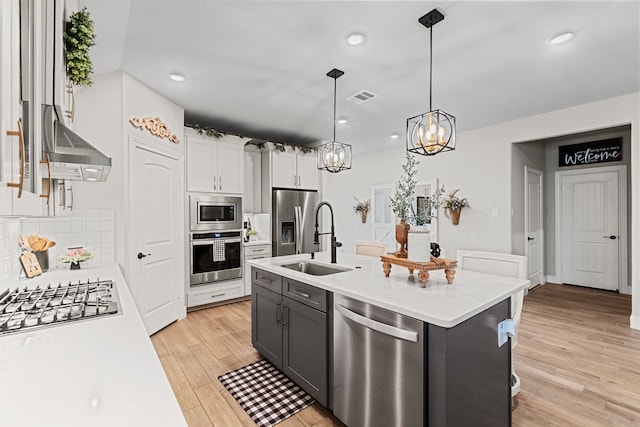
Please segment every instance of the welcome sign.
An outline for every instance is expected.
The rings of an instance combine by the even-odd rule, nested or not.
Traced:
[[[622,161],[622,138],[614,138],[610,139],[570,145],[559,146],[559,167],[592,164],[607,162],[618,161]]]

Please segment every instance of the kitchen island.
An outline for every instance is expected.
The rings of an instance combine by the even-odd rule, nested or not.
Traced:
[[[252,341],[259,352],[272,362],[349,426],[387,425],[482,426],[511,425],[511,343],[498,344],[498,324],[510,316],[510,297],[529,285],[526,280],[458,270],[454,283],[448,284],[444,271],[435,271],[424,289],[417,278],[403,269],[394,270],[385,279],[380,258],[340,253],[337,264],[329,264],[329,253],[318,253],[313,261],[308,254],[252,261]],[[331,273],[333,267],[342,271]]]
[[[0,286],[0,294],[5,290],[20,287],[52,284],[110,278],[117,285],[120,313],[90,319],[59,323],[51,326],[0,335],[0,376],[2,383],[0,394],[0,425],[32,427],[41,426],[186,426],[185,420],[119,268],[114,266],[109,268],[74,270],[54,270],[32,279],[13,280]]]

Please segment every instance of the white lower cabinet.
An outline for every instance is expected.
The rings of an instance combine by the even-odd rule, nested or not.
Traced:
[[[244,249],[244,295],[251,295],[251,266],[247,264],[249,260],[251,260],[271,257],[272,250],[270,241],[264,243],[247,245]]]
[[[244,279],[238,279],[236,280],[225,281],[214,284],[206,285],[192,286],[187,294],[187,307],[192,307],[209,304],[232,299],[242,297],[244,296]]]

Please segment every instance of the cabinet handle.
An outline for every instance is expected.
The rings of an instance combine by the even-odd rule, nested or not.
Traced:
[[[295,295],[305,298],[310,298],[310,294],[308,294],[291,289],[290,288],[289,292]]]
[[[262,248],[260,249],[253,249],[252,252],[262,252],[266,249]]]
[[[73,193],[73,189],[74,188],[70,187],[65,190],[68,192],[70,197],[66,198],[69,202],[69,203],[65,206],[71,210],[73,210],[74,198]]]
[[[59,207],[61,207],[63,211],[66,207],[66,197],[65,182],[63,181],[58,181],[58,187],[59,203]]]
[[[221,294],[216,294],[211,296],[211,298],[215,298],[220,297],[225,295],[227,293],[219,293]]]
[[[283,319],[282,323],[284,327],[285,326],[288,324],[289,316],[289,311],[285,301],[282,305],[283,309]]]
[[[40,194],[41,199],[42,198],[46,198],[46,204],[49,205],[50,198],[52,185],[51,171],[51,167],[49,157],[48,153],[45,159],[40,161],[41,164],[45,164],[47,165],[48,177],[46,180],[44,178],[42,181],[44,186],[45,181],[47,183],[47,194]]]
[[[219,188],[221,192],[223,188],[222,185],[222,178],[220,175],[219,180]]]
[[[18,193],[17,197],[21,199],[23,189],[25,168],[25,146],[22,128],[21,120],[17,121],[18,131],[8,131],[6,132],[8,136],[19,136],[20,152],[20,175],[19,182],[15,183],[11,182],[7,183],[7,187],[18,188]]]
[[[75,97],[73,88],[73,84],[69,81],[66,86],[66,91],[69,95],[69,100],[70,108],[66,110],[65,109],[65,114],[70,120],[72,122],[74,121],[75,105]]]
[[[214,177],[213,184],[213,189],[216,190],[217,190],[217,177]]]
[[[276,303],[276,314],[275,312],[276,318],[276,324],[280,324],[281,320],[282,322],[281,302],[277,302],[279,303]]]

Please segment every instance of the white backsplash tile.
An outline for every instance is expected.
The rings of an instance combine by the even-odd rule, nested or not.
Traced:
[[[20,273],[21,269],[19,262],[20,253],[17,242],[20,235],[26,236],[38,233],[50,240],[56,242],[55,246],[49,249],[49,269],[68,269],[70,264],[60,262],[58,256],[66,254],[67,248],[81,246],[92,251],[94,255],[94,259],[87,261],[86,267],[106,266],[115,263],[115,217],[114,210],[106,209],[75,209],[71,217],[53,218],[29,218],[25,219],[0,217],[0,282],[17,277]]]

